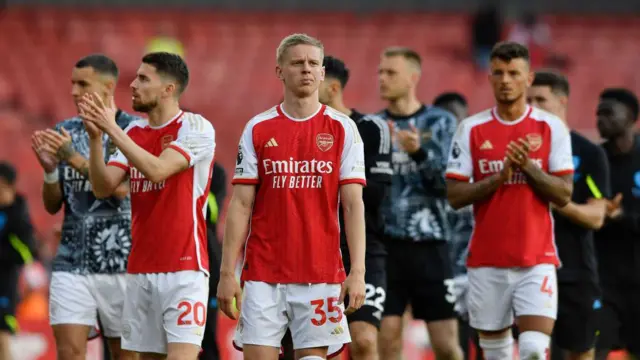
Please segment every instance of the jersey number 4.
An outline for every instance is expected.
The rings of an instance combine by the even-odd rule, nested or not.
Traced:
[[[311,301],[311,305],[315,307],[314,311],[317,317],[311,319],[312,324],[316,326],[321,326],[325,324],[328,317],[328,320],[333,323],[338,323],[342,320],[343,314],[342,309],[337,305],[339,299],[335,297],[331,297],[326,299],[326,310],[324,309],[325,305],[325,299],[319,299]],[[327,315],[329,312],[329,318]]]
[[[547,294],[551,297],[553,294],[553,289],[551,285],[550,283],[549,285],[549,276],[545,276],[543,279],[543,281],[540,290],[542,293],[546,293]]]
[[[196,325],[201,327],[205,325],[206,319],[206,308],[202,302],[196,302],[193,304],[187,301],[183,301],[179,303],[178,307],[181,311],[181,313],[177,320],[177,326],[192,325],[192,320],[188,319],[190,317],[192,318]]]

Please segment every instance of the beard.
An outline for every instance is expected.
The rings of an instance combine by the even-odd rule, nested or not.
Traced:
[[[501,105],[512,105],[523,97],[523,93],[518,95],[502,97],[500,96],[496,96],[496,102]]]
[[[158,103],[157,100],[153,100],[146,103],[138,102],[133,102],[132,106],[135,111],[143,113],[148,113],[150,112],[157,107]]]

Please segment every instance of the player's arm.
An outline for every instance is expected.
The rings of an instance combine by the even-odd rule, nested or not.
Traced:
[[[365,228],[364,205],[362,193],[363,186],[358,183],[348,183],[340,187],[340,193],[345,225],[345,230],[351,263],[351,273],[365,273],[365,257],[366,245]]]
[[[36,252],[36,246],[33,234],[33,228],[27,205],[26,200],[20,200],[21,207],[16,211],[17,217],[10,225],[9,241],[11,246],[15,252],[17,263],[28,265],[34,261],[34,255]]]
[[[479,181],[470,182],[473,174],[473,162],[470,149],[470,124],[462,122],[455,133],[449,154],[446,175],[446,191],[448,200],[453,209],[457,210],[480,201],[486,200],[506,181],[511,177],[511,166],[509,161],[506,159],[502,171],[487,177]]]
[[[550,202],[559,207],[565,206],[571,199],[573,188],[573,164],[571,142],[569,131],[558,118],[557,121],[550,123],[551,127],[551,148],[548,161],[549,173],[545,172],[542,168],[528,158],[528,145],[525,140],[519,139],[518,143],[513,142],[508,145],[508,149],[507,156],[513,156],[516,152],[520,151],[524,148],[525,152],[524,156],[516,157],[510,159],[519,166],[527,178],[527,181],[537,195],[546,201]]]
[[[600,229],[603,225],[606,217],[607,207],[607,199],[610,195],[609,164],[604,150],[599,147],[594,147],[597,151],[593,154],[593,158],[586,159],[591,163],[590,172],[583,178],[590,192],[591,198],[586,204],[578,204],[571,201],[566,206],[556,209],[559,213],[576,223],[586,228],[595,230]]]
[[[89,164],[89,177],[94,195],[98,198],[106,198],[112,196],[120,185],[126,178],[128,169],[126,158],[118,151],[109,161],[106,165],[104,161],[104,156],[102,136],[90,135],[89,136],[90,153]]]
[[[189,117],[182,120],[182,125],[175,140],[158,156],[153,155],[138,145],[116,124],[110,124],[108,132],[113,142],[124,155],[130,164],[143,174],[145,178],[155,183],[163,182],[168,178],[187,169],[203,159],[207,159],[215,152],[215,132],[210,122],[198,115],[184,115]]]
[[[366,246],[365,229],[364,206],[362,194],[362,187],[366,185],[364,145],[359,131],[352,119],[348,119],[344,124],[345,136],[342,152],[339,178],[340,194],[345,224],[345,230],[351,262],[351,271],[349,275],[362,275],[364,278],[365,266],[365,254]]]
[[[42,190],[42,198],[45,209],[49,214],[53,215],[57,213],[62,207],[63,201],[63,197],[61,185],[59,181],[49,180],[45,179]]]
[[[432,193],[445,195],[446,191],[446,179],[445,175],[447,167],[448,155],[456,129],[456,118],[451,114],[443,111],[435,114],[438,118],[436,121],[440,122],[440,130],[431,134],[431,140],[423,143],[417,151],[409,154],[417,164],[422,180],[425,189],[429,189]],[[424,136],[420,133],[420,137]]]
[[[55,130],[48,129],[42,133],[42,137],[55,153],[59,160],[64,161],[82,175],[85,179],[89,179],[89,169],[90,165],[89,160],[84,157],[74,149],[71,135],[62,127],[60,127]],[[113,195],[122,200],[128,193],[129,188],[127,183],[121,183],[116,189]]]
[[[241,249],[244,245],[247,236],[256,190],[256,185],[237,183],[233,187],[232,196],[228,207],[223,239],[221,264],[220,273],[220,277],[235,277],[235,269]]]
[[[563,207],[570,202],[573,189],[572,173],[563,175],[555,175],[547,173],[536,164],[530,161],[526,165],[521,168],[524,174],[526,175],[528,184],[532,187],[535,193],[546,201],[548,201],[559,207]]]
[[[391,131],[389,126],[383,119],[376,116],[368,116],[358,124],[358,129],[364,144],[364,154],[366,173],[367,186],[362,189],[364,203],[369,207],[378,208],[389,193],[389,186],[392,181],[393,170],[391,164]]]

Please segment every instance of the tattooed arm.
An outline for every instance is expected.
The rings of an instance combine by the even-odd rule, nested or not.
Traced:
[[[45,131],[45,138],[48,144],[54,149],[59,160],[64,161],[82,175],[85,179],[89,180],[89,160],[84,157],[73,148],[71,136],[63,127],[60,132],[49,130]],[[123,199],[129,193],[129,186],[126,181],[118,186],[113,195],[114,196],[119,199]]]

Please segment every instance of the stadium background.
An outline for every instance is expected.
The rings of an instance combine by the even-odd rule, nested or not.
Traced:
[[[44,268],[55,251],[60,216],[48,216],[40,202],[42,171],[30,149],[30,135],[34,130],[52,126],[60,120],[76,114],[70,95],[70,70],[77,59],[90,53],[101,52],[115,59],[122,72],[116,100],[121,109],[131,110],[129,85],[144,51],[151,46],[170,46],[177,51],[183,51],[191,72],[191,82],[183,98],[183,107],[202,114],[212,121],[217,131],[217,159],[231,175],[239,136],[244,124],[249,118],[275,104],[281,97],[281,85],[274,76],[275,49],[283,36],[303,31],[324,41],[326,53],[342,58],[351,70],[351,79],[346,89],[347,104],[369,113],[383,107],[377,95],[377,66],[381,49],[393,45],[409,46],[423,55],[423,75],[418,94],[425,103],[443,91],[459,91],[469,99],[471,113],[492,105],[492,96],[484,75],[473,65],[472,24],[475,10],[490,0],[326,0],[314,2],[301,0],[264,1],[260,0],[6,0],[0,4],[0,159],[12,162],[19,169],[19,188],[28,198],[39,241]],[[503,19],[502,35],[507,38],[523,12],[535,11],[550,33],[550,41],[537,49],[546,59],[553,59],[568,74],[572,87],[569,118],[571,126],[596,140],[594,113],[598,93],[604,86],[626,86],[638,92],[640,88],[640,2],[623,0],[504,0],[500,6]],[[18,316],[23,330],[14,344],[20,355],[16,359],[54,359],[46,310],[46,281],[26,292]],[[407,359],[431,358],[426,333],[419,324],[410,324],[406,339]],[[219,336],[223,344],[230,345],[227,332],[234,324],[224,320]],[[100,358],[99,341],[92,341],[89,358]],[[227,359],[241,358],[229,347]]]

